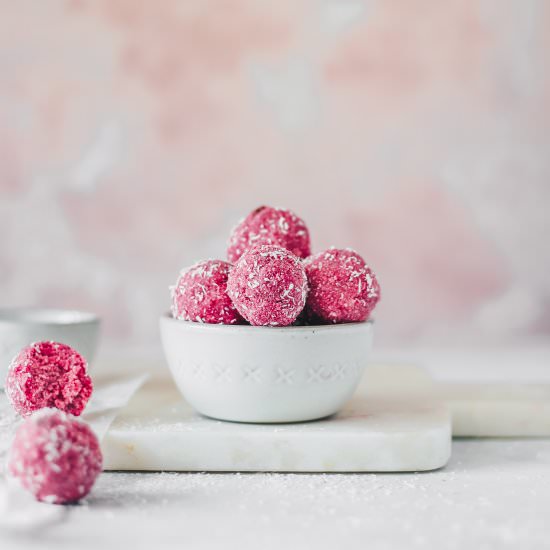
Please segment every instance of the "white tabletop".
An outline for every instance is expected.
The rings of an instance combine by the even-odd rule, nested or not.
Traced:
[[[548,513],[550,509],[550,439],[491,440],[459,439],[453,441],[453,455],[448,465],[440,471],[418,474],[260,474],[103,473],[89,498],[80,505],[63,507],[56,521],[35,530],[0,531],[1,550],[43,548],[71,549],[204,548],[268,549],[273,548],[375,548],[550,548]],[[444,377],[454,378],[452,369],[444,372]]]
[[[456,440],[453,444],[453,457],[448,466],[438,472],[420,474],[208,474],[138,473],[104,473],[86,503],[65,508],[66,512],[57,523],[30,533],[1,533],[0,540],[1,549],[56,548],[60,549],[217,548],[263,549],[276,548],[415,548],[549,548],[548,512],[550,505],[550,440]]]

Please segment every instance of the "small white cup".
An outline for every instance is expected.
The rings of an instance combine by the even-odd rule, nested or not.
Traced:
[[[337,325],[282,327],[267,327],[203,324],[177,320],[167,314],[160,318],[161,337],[166,358],[174,380],[187,401],[200,413],[217,419],[246,422],[271,423],[305,421],[329,416],[341,409],[357,387],[369,358],[373,328],[372,321]]]
[[[34,342],[51,340],[69,345],[79,352],[91,365],[97,346],[99,334],[100,320],[96,315],[87,312],[68,310],[29,308],[0,308],[0,388],[4,387],[8,369],[12,359],[17,355],[22,348]]]

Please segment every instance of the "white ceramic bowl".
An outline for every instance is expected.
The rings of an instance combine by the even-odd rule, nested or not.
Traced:
[[[188,402],[198,411],[207,416],[223,420],[268,423],[305,421],[324,417],[336,413],[348,400],[356,388],[368,360],[371,346],[373,326],[372,322],[322,326],[284,327],[262,327],[202,324],[177,320],[167,314],[160,319],[161,339],[168,364],[177,385]]]
[[[8,368],[13,357],[24,347],[36,341],[51,340],[67,344],[77,350],[91,365],[97,346],[100,323],[99,318],[94,314],[80,311],[51,309],[25,308],[1,308],[0,313],[0,388],[4,386]]]

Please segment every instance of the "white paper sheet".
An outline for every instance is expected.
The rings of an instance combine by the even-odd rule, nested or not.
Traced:
[[[32,495],[22,490],[16,481],[5,476],[5,465],[8,452],[17,427],[21,421],[20,417],[14,413],[4,392],[0,390],[0,530],[28,533],[41,527],[62,521],[67,512],[66,507],[37,502]],[[83,414],[81,419],[89,424],[101,441],[107,432],[109,427],[121,408],[125,406],[148,377],[147,373],[137,376],[132,376],[101,386],[96,389]]]

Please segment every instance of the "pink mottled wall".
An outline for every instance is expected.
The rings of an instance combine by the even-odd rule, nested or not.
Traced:
[[[0,0],[0,301],[2,305],[37,304],[89,308],[104,314],[109,342],[150,345],[157,341],[156,318],[168,305],[167,285],[174,281],[179,268],[202,256],[223,256],[226,234],[236,219],[262,202],[294,208],[310,224],[316,251],[331,244],[358,248],[379,273],[385,294],[378,315],[378,339],[385,344],[452,344],[530,341],[550,334],[550,61],[550,4],[544,1],[362,1],[148,0]]]

